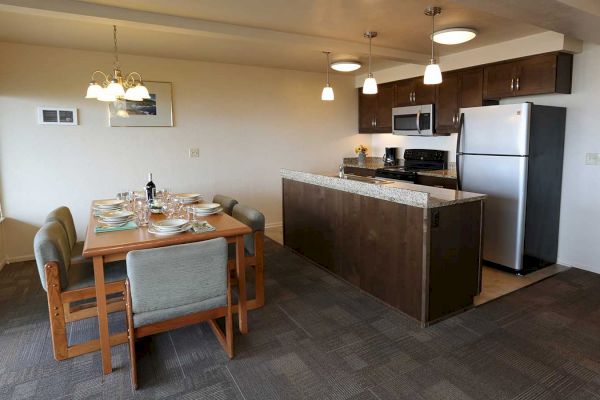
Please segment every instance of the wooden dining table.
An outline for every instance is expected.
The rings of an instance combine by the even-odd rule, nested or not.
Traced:
[[[103,373],[108,374],[112,372],[111,351],[111,346],[121,342],[111,343],[108,324],[107,298],[105,289],[104,264],[113,261],[125,260],[128,251],[154,248],[202,241],[220,237],[224,237],[228,242],[236,245],[236,272],[238,283],[238,303],[236,309],[238,313],[238,323],[240,332],[244,334],[248,332],[247,315],[245,266],[244,247],[244,235],[251,233],[251,228],[223,212],[201,218],[217,229],[213,231],[201,233],[187,232],[170,236],[158,236],[148,232],[147,227],[140,227],[136,229],[96,233],[95,229],[97,222],[93,210],[94,203],[92,203],[89,220],[82,256],[92,259],[94,272],[99,331],[99,336]],[[150,220],[155,221],[165,219],[164,214],[152,214]]]

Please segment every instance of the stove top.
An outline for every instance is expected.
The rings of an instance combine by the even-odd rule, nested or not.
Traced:
[[[448,152],[438,150],[416,149],[407,149],[404,153],[404,162],[396,166],[385,166],[376,170],[376,176],[406,181],[415,182],[418,171],[424,171],[441,170],[447,168]]]

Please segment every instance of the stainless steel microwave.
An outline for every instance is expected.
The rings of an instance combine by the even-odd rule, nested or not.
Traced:
[[[435,113],[433,104],[427,104],[425,105],[410,106],[393,108],[392,112],[393,134],[398,135],[423,136],[431,136],[435,135]]]

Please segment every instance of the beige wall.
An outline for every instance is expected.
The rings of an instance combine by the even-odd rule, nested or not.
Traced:
[[[72,208],[80,238],[85,231],[88,208],[92,199],[110,197],[119,191],[139,188],[146,183],[147,172],[152,171],[158,188],[166,186],[176,191],[198,191],[211,198],[217,191],[235,196],[242,202],[258,208],[266,214],[267,224],[281,223],[281,192],[279,171],[281,167],[313,171],[334,170],[343,156],[351,155],[353,147],[362,139],[356,132],[357,106],[353,78],[336,75],[333,79],[336,101],[329,103],[321,102],[320,94],[324,81],[324,74],[231,65],[122,55],[121,63],[124,70],[142,72],[146,80],[172,81],[175,128],[108,128],[107,105],[100,102],[83,98],[91,72],[96,69],[110,70],[112,59],[110,54],[56,48],[0,43],[0,178],[6,222],[6,247],[9,258],[13,260],[32,255],[32,237],[49,210],[63,204]],[[37,125],[35,108],[41,105],[79,108],[79,127],[58,127]],[[188,159],[189,147],[200,147],[200,159]]]

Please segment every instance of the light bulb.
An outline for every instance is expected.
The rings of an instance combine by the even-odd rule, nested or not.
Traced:
[[[93,81],[89,83],[89,84],[85,98],[91,99],[95,99],[98,98],[101,93],[102,93],[103,89],[99,84]]]
[[[441,70],[439,64],[435,63],[435,60],[432,59],[430,64],[428,64],[425,70],[423,83],[428,85],[439,84],[442,82],[442,77]]]
[[[115,79],[113,79],[106,89],[108,94],[109,94],[116,97],[124,97],[125,93],[123,86]]]
[[[378,92],[377,81],[376,83],[375,77],[374,79],[371,73],[370,73],[364,82],[362,92],[364,94],[377,94]]]
[[[332,87],[328,84],[322,90],[321,100],[326,101],[333,101],[334,99],[334,92]]]

